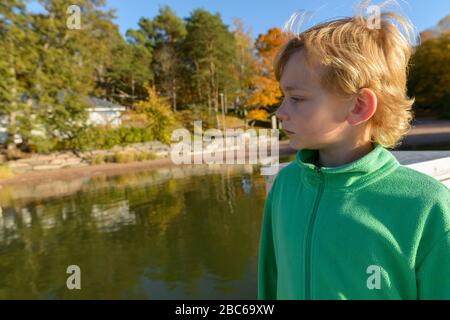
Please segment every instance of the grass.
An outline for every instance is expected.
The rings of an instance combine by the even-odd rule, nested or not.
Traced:
[[[155,153],[151,152],[143,152],[129,151],[127,152],[123,151],[115,154],[115,162],[120,163],[126,163],[136,161],[154,160],[157,157]]]
[[[7,164],[0,164],[0,179],[5,179],[9,178],[13,176],[13,174],[10,168]]]
[[[102,154],[94,154],[89,160],[90,164],[94,165],[98,164],[101,164],[105,162],[105,156]]]

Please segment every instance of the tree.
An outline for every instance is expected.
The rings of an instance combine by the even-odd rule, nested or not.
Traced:
[[[142,114],[146,117],[147,127],[151,130],[152,136],[161,141],[168,142],[170,141],[169,133],[171,128],[174,123],[174,117],[171,111],[170,112],[170,107],[165,100],[159,96],[154,86],[150,85],[146,87],[147,93],[147,99],[143,101],[139,101],[136,105],[136,110],[135,110],[137,114]]]
[[[181,45],[185,38],[187,32],[184,22],[179,18],[175,14],[168,6],[160,8],[159,14],[153,20],[152,29],[154,40],[154,45],[155,55],[153,64],[156,77],[156,84],[164,95],[171,98],[173,111],[177,111],[177,93],[179,88],[181,68],[181,57],[180,53]]]
[[[416,50],[412,58],[411,64],[412,66],[409,75],[408,87],[410,96],[416,96],[415,104],[417,108],[436,114],[443,116],[450,117],[450,94],[449,90],[450,86],[450,33],[444,33],[434,39],[430,39],[422,43]]]
[[[32,45],[34,40],[33,35],[28,32],[30,16],[26,9],[25,1],[21,0],[7,0],[0,3],[0,45],[2,49],[0,52],[0,112],[8,121],[8,137],[6,143],[9,149],[14,148],[14,143],[15,135],[21,131],[22,135],[25,136],[24,127],[29,126],[30,116],[30,103],[25,101],[23,94],[28,84],[29,77],[35,56],[35,51]]]
[[[32,29],[37,38],[35,45],[38,52],[34,72],[32,76],[33,83],[29,90],[32,97],[37,98],[38,110],[38,116],[45,125],[46,132],[50,139],[58,141],[65,139],[72,139],[85,128],[87,117],[85,97],[95,90],[96,79],[103,77],[103,71],[97,66],[103,66],[101,60],[107,55],[109,48],[107,44],[114,28],[111,22],[112,12],[104,9],[104,0],[98,0],[93,1],[87,0],[78,1],[82,13],[81,29],[70,30],[67,26],[67,9],[72,1],[64,0],[38,0],[46,12],[33,15],[32,24]]]
[[[442,34],[446,34],[450,33],[450,14],[449,14],[438,22],[436,26],[430,29],[425,30],[420,33],[420,40],[422,43],[430,39],[433,39],[437,37]]]
[[[207,103],[210,115],[213,107],[216,115],[216,125],[218,122],[217,116],[218,108],[219,91],[226,89],[230,82],[237,81],[233,76],[235,45],[235,40],[233,35],[223,23],[219,14],[214,15],[202,9],[197,9],[191,13],[186,26],[187,34],[184,46],[186,57],[187,67],[190,72],[190,76],[195,98],[199,103]]]
[[[122,42],[112,49],[113,62],[107,66],[105,81],[103,85],[106,98],[112,98],[117,102],[126,105],[134,106],[135,101],[145,99],[146,95],[145,85],[153,80],[153,74],[150,67],[152,59],[150,51],[140,44],[133,44]]]
[[[257,63],[255,55],[255,48],[250,31],[245,31],[243,22],[238,19],[234,19],[233,22],[234,29],[233,31],[236,43],[236,50],[235,54],[236,60],[236,73],[235,77],[239,79],[239,87],[234,97],[238,102],[239,107],[243,108],[243,103],[248,100],[250,93],[251,95],[252,80],[253,76],[257,71]]]
[[[273,62],[276,55],[281,46],[285,43],[286,38],[282,31],[278,28],[270,28],[266,34],[260,34],[255,42],[255,46],[257,51],[258,61],[257,66],[258,70],[253,77],[252,81],[254,90],[247,102],[250,106],[271,106],[279,103],[279,100],[282,95],[279,85],[275,78],[273,67]]]

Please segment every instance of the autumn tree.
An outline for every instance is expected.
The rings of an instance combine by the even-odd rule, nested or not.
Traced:
[[[159,95],[154,86],[148,85],[146,87],[147,93],[147,97],[145,100],[137,102],[136,105],[135,112],[144,116],[147,124],[147,128],[151,131],[152,136],[161,141],[168,142],[170,141],[170,131],[174,123],[174,116],[170,109],[170,106],[164,98]]]
[[[261,106],[270,106],[278,104],[282,94],[280,90],[279,85],[275,78],[273,67],[273,62],[276,55],[281,46],[286,42],[286,35],[278,28],[270,28],[266,34],[260,34],[256,40],[255,45],[257,52],[258,61],[257,64],[257,71],[252,78],[252,82],[254,90],[247,102],[250,107]]]

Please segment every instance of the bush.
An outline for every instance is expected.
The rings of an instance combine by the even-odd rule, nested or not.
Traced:
[[[61,142],[58,147],[60,149],[71,149],[83,151],[92,150],[99,150],[101,149],[108,150],[117,145],[125,146],[134,143],[146,142],[154,140],[156,139],[148,128],[133,128],[121,127],[117,128],[99,127],[89,127],[78,136],[72,139]]]
[[[119,163],[126,163],[135,161],[137,158],[136,153],[133,151],[126,151],[128,152],[123,151],[122,152],[118,152],[114,154],[114,162]]]
[[[31,136],[30,140],[28,143],[28,149],[33,153],[48,153],[52,151],[56,148],[57,144],[57,143],[56,139],[52,138],[46,138],[38,136]]]
[[[95,154],[89,159],[89,163],[94,165],[97,164],[101,164],[105,162],[105,156],[102,154]]]
[[[137,155],[137,159],[135,160],[139,161],[152,160],[156,159],[156,154],[152,152],[139,152]]]

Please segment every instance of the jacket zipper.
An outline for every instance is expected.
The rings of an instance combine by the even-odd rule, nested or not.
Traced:
[[[318,205],[323,191],[323,177],[320,168],[316,166],[315,169],[318,174],[320,179],[318,192],[316,196],[314,205],[313,209],[309,223],[307,233],[306,246],[305,269],[305,299],[310,301],[311,297],[311,272],[310,268],[311,258],[311,242],[313,227],[315,220],[317,212]]]

